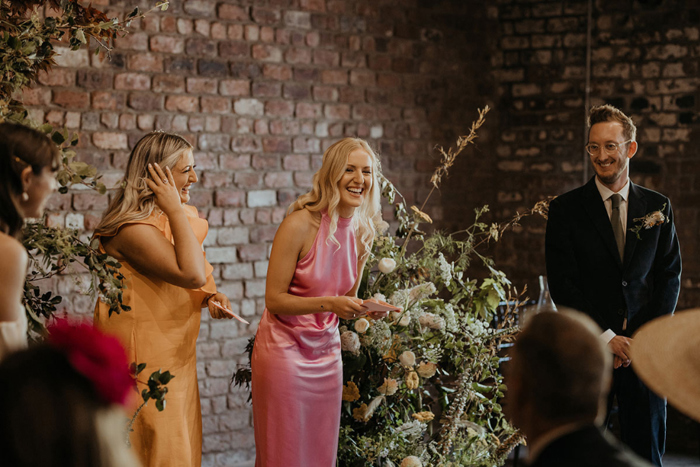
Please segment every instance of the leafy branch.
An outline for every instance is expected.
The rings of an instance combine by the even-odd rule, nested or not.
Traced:
[[[130,370],[135,381],[138,384],[146,385],[147,387],[142,390],[141,395],[143,401],[137,409],[128,424],[126,430],[126,443],[130,448],[130,435],[133,431],[133,425],[141,411],[147,404],[149,400],[155,400],[155,406],[158,411],[163,411],[166,406],[166,401],[165,396],[168,392],[166,385],[176,376],[167,371],[163,372],[159,369],[151,374],[148,380],[144,382],[138,379],[138,375],[145,369],[146,363],[138,364],[134,361],[130,366]]]

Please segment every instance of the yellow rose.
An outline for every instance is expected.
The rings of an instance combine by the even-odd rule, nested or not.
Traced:
[[[359,390],[355,383],[350,380],[347,384],[343,386],[342,396],[342,400],[351,402],[359,399],[360,395]]]
[[[420,382],[418,375],[415,371],[411,371],[406,376],[406,380],[405,378],[406,387],[410,390],[419,388]]]

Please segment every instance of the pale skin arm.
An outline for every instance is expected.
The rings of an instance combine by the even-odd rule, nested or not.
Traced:
[[[3,259],[4,265],[0,270],[0,321],[14,321],[18,320],[23,312],[22,301],[24,282],[27,272],[27,267],[28,257],[25,249],[16,239],[3,235],[0,244],[0,255]]]
[[[293,277],[297,262],[304,256],[312,244],[318,229],[318,223],[308,211],[303,210],[291,214],[283,221],[274,238],[268,269],[265,300],[268,311],[275,314],[286,315],[302,315],[323,312],[332,312],[344,319],[351,319],[364,313],[361,306],[362,301],[354,296],[324,297],[301,297],[289,294],[288,289]],[[356,283],[351,292],[356,292],[359,282]]]
[[[184,288],[193,289],[201,287],[206,283],[205,262],[200,245],[188,221],[182,206],[180,196],[168,167],[164,171],[156,165],[148,168],[153,179],[146,179],[146,183],[156,195],[156,203],[168,217],[174,241],[174,245],[163,236],[160,231],[151,225],[141,224],[132,224],[124,226],[114,237],[102,239],[106,252],[118,259],[124,259],[141,273]],[[165,178],[169,183],[162,183]]]

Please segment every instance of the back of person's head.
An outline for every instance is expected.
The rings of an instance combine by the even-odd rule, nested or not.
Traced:
[[[508,374],[509,378],[517,378],[519,395],[517,403],[529,405],[531,414],[536,414],[540,420],[552,424],[563,424],[573,422],[595,422],[602,412],[609,387],[612,361],[611,356],[599,338],[600,330],[592,320],[582,313],[564,310],[559,312],[544,312],[533,315],[517,338],[512,350],[512,358]]]
[[[155,196],[144,180],[151,177],[148,171],[148,164],[159,164],[164,171],[166,167],[172,170],[186,151],[192,150],[193,146],[183,137],[179,135],[160,131],[154,131],[146,135],[137,142],[130,155],[122,184],[116,191],[109,206],[95,230],[95,234],[107,236],[114,235],[120,226],[126,222],[146,219],[152,213],[155,207]]]
[[[21,175],[29,167],[34,175],[39,175],[46,166],[55,171],[58,167],[60,154],[58,148],[44,133],[22,125],[3,122],[0,126],[0,230],[9,235],[17,237],[21,230],[23,223],[23,217],[17,203],[24,191]]]
[[[636,127],[633,120],[616,107],[608,104],[595,106],[590,110],[588,118],[588,126],[589,130],[594,125],[598,123],[609,122],[616,122],[621,124],[623,128],[623,135],[626,140],[635,141],[636,139]]]
[[[111,467],[136,465],[125,443],[126,413],[115,404],[124,403],[132,385],[123,348],[112,338],[107,337],[85,325],[75,326],[61,324],[49,341],[7,356],[0,364],[0,457],[2,465],[17,467]]]

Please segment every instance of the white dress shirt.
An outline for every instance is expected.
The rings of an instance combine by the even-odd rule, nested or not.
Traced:
[[[628,201],[630,185],[629,178],[626,184],[617,193],[621,195],[622,199],[619,208],[622,228],[625,233],[625,239],[626,241],[627,223]],[[609,218],[611,217],[612,211],[612,195],[616,193],[614,192],[600,182],[596,175],[595,180],[596,186],[604,202],[605,208]],[[616,335],[611,329],[607,329],[600,337],[607,345]]]

